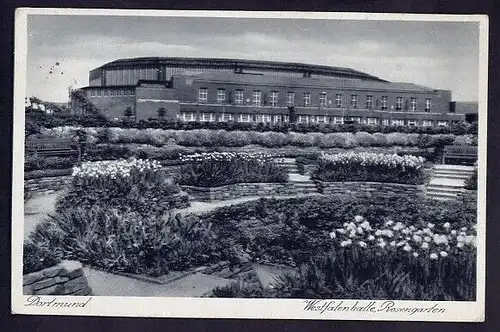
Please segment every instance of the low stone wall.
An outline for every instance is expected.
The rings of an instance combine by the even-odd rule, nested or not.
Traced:
[[[25,192],[36,193],[50,193],[58,191],[64,189],[69,182],[70,184],[71,178],[71,174],[66,176],[44,177],[40,178],[30,179],[24,180],[24,188]]]
[[[457,200],[462,201],[466,203],[470,203],[477,204],[477,190],[468,190],[464,189],[459,193],[457,195]]]
[[[60,264],[47,268],[43,270],[27,274],[23,276],[23,295],[62,295],[85,296],[92,295],[92,290],[89,285],[83,271],[81,263],[76,261],[62,261]]]
[[[297,191],[293,183],[237,183],[237,184],[215,187],[208,187],[182,186],[183,190],[189,194],[192,198],[192,200],[205,201],[212,201],[232,199],[248,196],[252,196],[293,195],[297,194]]]
[[[317,181],[321,192],[326,195],[350,195],[356,197],[362,196],[375,197],[375,196],[382,197],[387,197],[395,194],[411,196],[425,196],[425,187],[422,185],[414,185],[390,183],[370,182],[327,182]]]

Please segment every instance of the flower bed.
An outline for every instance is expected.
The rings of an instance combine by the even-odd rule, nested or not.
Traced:
[[[36,229],[29,235],[34,244],[41,244],[61,257],[68,259],[77,260],[90,265],[114,272],[124,272],[157,276],[167,274],[170,270],[183,271],[195,267],[220,261],[222,256],[210,224],[206,222],[201,222],[195,217],[184,217],[169,214],[161,216],[152,213],[148,214],[127,211],[126,209],[112,209],[94,205],[92,208],[70,208],[60,212],[37,225]]]
[[[181,161],[186,164],[181,166],[179,182],[183,185],[202,187],[215,187],[238,183],[280,183],[288,181],[288,175],[286,169],[275,164],[271,156],[259,153],[245,153],[213,152],[181,156]]]
[[[331,154],[322,154],[318,160],[318,166],[314,171],[312,175],[314,179],[326,182],[353,181],[388,182],[394,183],[413,184],[423,183],[423,166],[424,158],[409,155],[399,156],[395,154],[389,155],[370,153],[349,153]]]
[[[161,165],[155,161],[136,159],[125,160],[94,162],[87,162],[78,167],[74,168],[72,181],[69,185],[68,192],[57,201],[56,208],[59,212],[77,206],[90,208],[97,205],[113,208],[127,209],[141,213],[156,213],[161,214],[175,207],[184,207],[189,205],[187,196],[181,194],[180,188],[172,179],[165,170],[161,170]]]
[[[339,298],[429,300],[475,300],[475,233],[476,213],[474,205],[455,202],[441,202],[398,195],[390,197],[354,198],[344,197],[315,197],[281,200],[266,199],[219,209],[203,216],[202,220],[213,223],[213,228],[225,247],[241,246],[255,261],[296,267],[298,273],[285,277],[271,290],[251,291],[251,297]],[[246,293],[238,291],[239,297]],[[355,217],[359,214],[365,218]]]

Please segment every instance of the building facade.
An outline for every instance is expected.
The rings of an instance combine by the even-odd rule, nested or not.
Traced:
[[[352,69],[291,63],[219,59],[163,58],[140,58],[114,61],[91,71],[89,77],[89,86],[81,89],[89,100],[108,118],[121,118],[125,116],[125,110],[130,107],[136,120],[162,117],[169,120],[210,122],[225,121],[272,123],[288,122],[309,123],[331,123],[338,124],[355,122],[369,124],[420,126],[447,126],[465,119],[465,115],[454,112],[450,90],[438,90],[409,83],[394,83]]]

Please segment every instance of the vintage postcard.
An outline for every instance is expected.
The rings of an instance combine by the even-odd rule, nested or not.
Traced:
[[[112,10],[26,8],[16,11],[14,124],[12,310],[15,314],[293,319],[447,321],[484,322],[485,274],[488,17],[479,15],[433,15],[338,13]]]

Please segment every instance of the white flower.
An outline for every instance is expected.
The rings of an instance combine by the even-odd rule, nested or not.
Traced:
[[[466,232],[468,230],[467,227],[462,227],[461,230],[462,231]]]
[[[417,258],[419,255],[417,252],[413,252],[412,256],[413,254],[413,257]]]
[[[429,257],[431,257],[429,258],[436,260],[434,259],[438,259],[438,255],[435,253],[431,253]]]
[[[363,221],[364,219],[362,216],[356,215],[354,218],[357,223],[359,223]]]
[[[421,246],[423,249],[428,249],[429,248],[429,244],[427,242],[423,242]]]
[[[451,234],[454,235],[458,234],[457,233],[457,231],[455,230],[451,230]]]
[[[426,242],[430,242],[432,240],[431,237],[427,236],[425,237],[424,238],[425,243]]]
[[[463,248],[464,247],[464,243],[463,242],[459,242],[458,244],[457,242],[457,247],[459,248]]]
[[[352,242],[349,238],[349,240],[343,241],[339,244],[343,247],[344,247],[349,245],[353,243]]]
[[[413,240],[416,242],[421,242],[422,240],[421,236],[415,234],[414,236],[413,234]]]
[[[443,224],[443,227],[446,228],[450,228],[451,226],[449,222],[445,222],[447,223]]]
[[[391,246],[395,246],[396,244],[396,242],[395,241],[391,241],[390,244]]]
[[[382,241],[376,244],[380,247],[383,248],[386,246],[386,242]]]
[[[336,234],[335,231],[331,231],[329,234],[330,238],[332,239],[336,238]]]
[[[360,234],[363,234],[363,228],[361,227],[357,227],[356,231]]]
[[[360,247],[365,248],[367,247],[367,244],[365,242],[361,241],[359,241],[358,244]]]
[[[440,252],[441,257],[447,257],[448,256],[447,252],[443,251]]]
[[[432,223],[428,223],[428,225],[427,225],[429,229],[435,228],[433,227],[436,226]]]
[[[410,247],[407,243],[403,248],[403,250],[407,251],[411,251],[412,250],[411,245]]]
[[[372,241],[376,238],[372,235],[371,235],[370,236],[369,235],[367,239],[368,241]]]

